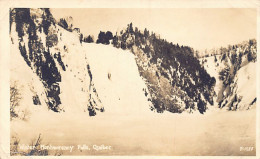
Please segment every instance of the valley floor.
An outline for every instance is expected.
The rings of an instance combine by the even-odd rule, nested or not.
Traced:
[[[177,114],[167,113],[159,114],[152,112],[148,112],[144,114],[127,115],[106,113],[100,114],[94,117],[89,117],[87,113],[71,114],[66,112],[62,113],[54,113],[50,111],[48,116],[43,112],[33,113],[28,121],[17,120],[11,121],[11,134],[20,138],[20,145],[25,144],[30,144],[32,140],[37,138],[41,133],[42,140],[42,144],[56,146],[75,146],[72,152],[66,151],[62,151],[62,155],[154,155],[205,155],[209,156],[214,155],[255,155],[255,141],[256,137],[255,130],[256,113],[255,108],[248,111],[242,111],[230,112],[222,110],[209,112],[204,115],[196,114]],[[102,145],[111,146],[111,150],[103,150],[97,151],[92,148],[92,145]],[[90,150],[78,150],[77,145],[85,145],[89,146]],[[254,151],[240,151],[240,147],[249,147],[254,147]]]

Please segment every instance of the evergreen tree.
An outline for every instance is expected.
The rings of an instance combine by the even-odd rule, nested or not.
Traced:
[[[217,62],[217,58],[215,54],[214,56],[214,58],[215,64]]]
[[[131,22],[129,26],[129,31],[131,34],[134,33],[133,27]]]
[[[148,38],[149,36],[149,32],[145,27],[144,34],[145,38]]]
[[[248,55],[247,53],[247,58],[249,62],[254,60],[254,58],[252,53],[249,49]]]
[[[206,110],[206,103],[205,103],[202,101],[200,95],[199,97],[198,106],[197,106],[200,113],[203,114]]]
[[[113,39],[113,35],[112,32],[108,31],[107,30],[105,37],[105,42],[106,44],[110,44],[110,42],[109,41]]]
[[[83,39],[83,34],[81,32],[80,37],[80,43],[82,43]]]
[[[110,44],[110,42],[109,41],[113,39],[113,35],[112,32],[108,31],[106,33],[101,31],[100,32],[98,36],[97,43],[106,44]]]
[[[105,39],[104,41],[105,37],[105,32],[100,31],[99,35],[98,36],[97,42],[95,43],[99,43],[104,44]]]
[[[65,29],[68,29],[68,25],[65,19],[63,18],[62,17],[58,23],[59,25]]]
[[[89,43],[93,43],[94,41],[92,36],[88,35],[88,36],[84,38],[84,42]]]

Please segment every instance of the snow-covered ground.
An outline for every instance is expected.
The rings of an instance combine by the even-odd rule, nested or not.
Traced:
[[[255,149],[255,109],[248,111],[228,112],[224,111],[212,114],[204,115],[182,114],[169,114],[171,113],[144,115],[132,115],[124,116],[120,114],[116,115],[110,115],[90,117],[84,113],[72,114],[61,114],[50,112],[41,116],[37,113],[33,114],[28,122],[20,121],[13,121],[11,125],[11,134],[20,137],[20,144],[30,144],[32,139],[36,139],[41,132],[42,144],[50,144],[53,146],[75,146],[72,152],[67,151],[63,151],[63,155],[254,155],[256,151],[240,151],[240,146],[253,146]],[[105,150],[97,151],[92,149],[92,145],[103,145],[101,144],[112,146],[111,150]],[[85,144],[89,146],[91,150],[84,150],[80,152],[76,146]]]

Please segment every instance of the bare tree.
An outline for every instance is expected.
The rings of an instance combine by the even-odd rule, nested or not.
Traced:
[[[42,142],[41,134],[40,133],[36,141],[35,142],[33,141],[31,142],[31,146],[35,147],[33,148],[35,149],[30,150],[28,153],[29,156],[35,155],[40,156],[47,156],[48,154],[48,150],[41,150],[40,146]]]
[[[31,113],[28,109],[24,109],[23,111],[22,109],[22,115],[21,113],[20,119],[25,120],[23,121],[27,121],[29,118],[31,114]]]
[[[19,103],[22,98],[21,99],[21,95],[17,87],[17,83],[15,81],[12,85],[11,83],[10,90],[10,116],[11,120],[16,117],[18,117],[18,115],[15,109],[15,108],[19,106]]]
[[[42,142],[42,138],[40,133],[38,137],[38,138],[32,140],[30,146],[33,147],[33,148],[28,151],[25,151],[20,149],[19,150],[20,140],[17,136],[12,136],[10,143],[10,155],[13,156],[47,156],[49,155],[49,151],[45,149],[46,150],[42,150],[40,146],[41,146]],[[62,154],[62,152],[56,151],[54,155],[57,156],[61,156]]]
[[[11,138],[10,147],[10,155],[13,155],[11,156],[15,155],[19,155],[18,152],[19,154],[18,150],[19,142],[20,144],[20,139],[17,137],[16,136],[12,136]]]

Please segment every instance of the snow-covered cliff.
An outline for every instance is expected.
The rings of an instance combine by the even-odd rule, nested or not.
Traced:
[[[24,113],[19,110],[31,110],[36,109],[40,111],[39,107],[43,109],[50,109],[56,112],[73,112],[77,111],[86,112],[91,116],[95,116],[97,112],[109,111],[107,112],[119,111],[131,113],[144,110],[150,111],[151,106],[144,92],[147,89],[139,74],[134,57],[130,52],[121,50],[108,46],[93,44],[80,43],[79,36],[73,32],[69,32],[55,23],[55,21],[47,9],[14,9],[11,13],[12,20],[10,33],[11,39],[11,81],[12,85],[17,87],[21,96],[20,106],[16,108],[16,112]]]
[[[205,68],[210,75],[216,77],[216,82],[215,93],[216,91],[215,99],[217,106],[224,109],[231,110],[237,110],[250,109],[251,107],[256,105],[256,69],[257,66],[256,61],[256,52],[257,54],[256,45],[256,40],[252,40],[246,41],[236,45],[226,48],[222,48],[216,51],[218,54],[212,56],[206,57],[201,58],[201,63]]]

